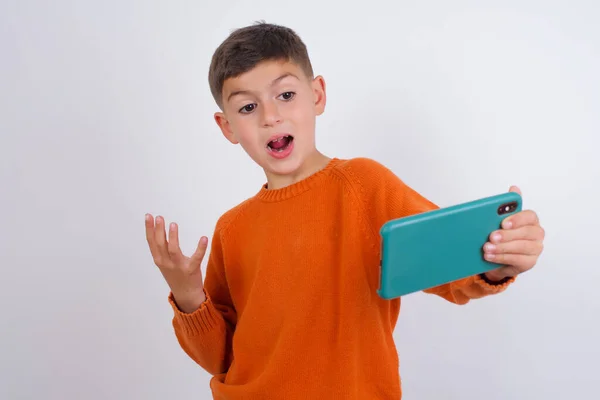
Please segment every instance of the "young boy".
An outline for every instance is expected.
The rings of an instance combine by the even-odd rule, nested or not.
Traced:
[[[291,29],[262,22],[233,32],[214,52],[209,74],[210,89],[220,109],[214,117],[226,139],[240,146],[266,173],[266,182],[255,195],[220,216],[214,231],[204,283],[200,267],[207,248],[208,237],[202,237],[195,253],[186,258],[179,248],[177,224],[171,224],[166,235],[163,217],[146,216],[146,233],[152,256],[171,289],[169,299],[174,311],[173,325],[178,341],[187,354],[213,376],[210,386],[215,399],[400,399],[399,361],[392,334],[399,314],[400,299],[384,300],[377,295],[379,269],[379,228],[389,220],[434,209],[437,206],[406,185],[387,168],[367,158],[345,160],[324,156],[315,147],[315,118],[324,111],[326,100],[325,82],[321,76],[314,77],[305,45]],[[486,259],[499,263],[499,269],[425,291],[457,304],[504,291],[517,275],[533,267],[541,252],[544,233],[534,212],[525,210],[505,220],[503,229],[490,233],[490,241],[483,246]]]

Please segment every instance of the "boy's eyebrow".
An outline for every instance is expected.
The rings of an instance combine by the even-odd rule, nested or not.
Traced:
[[[273,86],[282,80],[287,77],[293,77],[297,79],[299,79],[297,76],[292,73],[284,73],[284,74],[275,79],[271,82],[270,86]],[[248,94],[250,93],[250,91],[244,90],[238,90],[231,92],[228,97],[227,100],[228,101],[233,97],[237,95]]]

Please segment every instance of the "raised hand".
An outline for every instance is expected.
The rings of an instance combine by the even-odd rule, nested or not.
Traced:
[[[499,268],[486,273],[486,277],[493,281],[499,281],[505,278],[515,276],[529,270],[535,266],[539,257],[543,250],[543,242],[546,234],[540,224],[537,214],[531,210],[525,210],[508,217],[502,222],[502,229],[492,232],[489,237],[490,241],[484,244],[484,258],[491,262],[502,264]],[[509,190],[521,194],[518,187],[514,186]]]
[[[206,300],[203,288],[202,272],[200,266],[206,252],[208,240],[206,236],[202,236],[196,250],[192,256],[188,257],[183,254],[180,248],[178,234],[178,227],[176,223],[171,223],[169,227],[168,240],[166,235],[164,218],[158,216],[155,220],[152,215],[146,214],[145,218],[146,236],[152,257],[170,288],[179,309],[185,313],[190,313],[196,310]]]

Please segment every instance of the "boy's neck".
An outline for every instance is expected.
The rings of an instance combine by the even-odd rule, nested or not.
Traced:
[[[266,172],[267,184],[267,188],[270,190],[280,189],[294,184],[309,177],[327,166],[331,159],[318,151],[315,151],[311,156],[307,158],[298,170],[294,174],[286,175],[277,175]]]

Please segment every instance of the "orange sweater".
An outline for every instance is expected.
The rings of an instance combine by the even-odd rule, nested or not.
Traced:
[[[407,186],[385,167],[370,159],[358,158],[349,160],[333,159],[324,169],[304,180],[282,189],[268,190],[263,186],[257,194],[226,213],[218,220],[212,242],[205,280],[206,302],[192,314],[185,314],[178,310],[171,293],[169,299],[174,311],[173,325],[180,344],[187,354],[214,377],[210,384],[214,399],[358,399],[401,399],[398,355],[392,335],[400,310],[400,299],[384,300],[377,295],[379,272],[379,227],[388,220],[433,209],[435,205]],[[426,291],[458,304],[504,290],[509,283],[490,285],[477,276]]]

